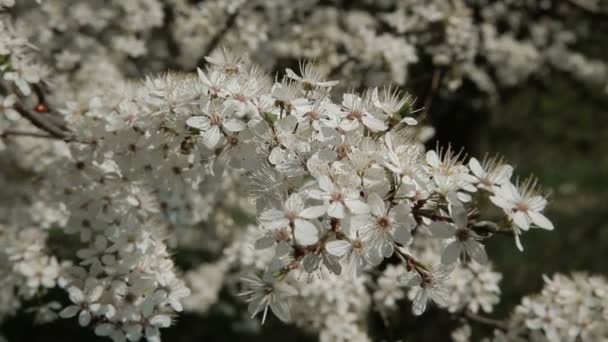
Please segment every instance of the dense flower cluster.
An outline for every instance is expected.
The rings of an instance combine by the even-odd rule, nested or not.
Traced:
[[[425,2],[405,1],[367,12],[356,6],[339,17],[331,2],[322,6],[314,2],[187,1],[142,0],[97,2],[0,1],[0,7],[8,13],[0,15],[0,184],[5,190],[0,196],[0,318],[15,313],[23,302],[56,287],[65,291],[67,303],[39,307],[47,317],[71,318],[114,341],[160,340],[160,329],[170,326],[179,311],[204,312],[220,300],[223,287],[248,305],[250,315],[269,319],[268,313],[317,333],[323,341],[367,341],[366,322],[368,312],[395,309],[400,299],[410,298],[414,315],[421,315],[433,304],[459,315],[490,311],[498,301],[500,275],[491,268],[484,241],[497,234],[512,235],[521,250],[520,236],[533,228],[554,229],[543,213],[547,202],[533,178],[521,182],[513,177],[513,167],[498,158],[475,159],[450,149],[424,150],[417,116],[419,107],[412,96],[392,86],[374,86],[361,92],[336,90],[388,80],[405,85],[409,66],[430,59],[433,65],[458,65],[462,73],[449,81],[453,83],[467,77],[493,88],[486,70],[473,64],[480,53],[492,65],[508,66],[496,74],[503,84],[514,85],[550,62],[546,53],[569,56],[568,70],[576,74],[589,65],[585,57],[564,52],[570,41],[553,41],[563,33],[558,24],[544,23],[546,44],[521,39],[513,33],[497,33],[492,27],[511,11],[487,4],[481,16],[488,24],[474,23],[471,7],[478,1]],[[230,49],[199,50],[233,23],[232,31],[224,33],[225,44],[262,52],[250,58],[274,63],[273,58],[317,57],[320,62],[305,62],[273,78]],[[182,248],[213,255],[215,259],[181,271],[175,264],[172,251]],[[198,64],[205,65],[193,73],[170,72],[136,81],[126,79],[141,72]],[[374,71],[363,80],[327,75],[339,65],[339,75],[358,75],[358,67]],[[302,21],[279,39],[275,30],[295,18]]]
[[[191,70],[219,44],[238,50],[269,69],[288,61],[295,63],[301,58],[322,60],[324,69],[350,86],[375,86],[389,82],[401,85],[419,85],[421,80],[441,83],[445,90],[453,91],[470,81],[482,94],[497,96],[501,88],[513,86],[532,77],[544,77],[550,69],[565,72],[582,82],[606,86],[607,69],[606,62],[580,50],[578,43],[591,35],[595,25],[591,12],[601,17],[605,11],[596,1],[542,1],[514,0],[494,2],[485,0],[382,0],[330,1],[304,0],[294,3],[288,0],[245,1],[241,0],[169,1],[151,0],[65,3],[25,1],[3,3],[4,8],[15,15],[15,25],[23,37],[28,37],[41,54],[68,78],[73,72],[90,64],[93,69],[104,69],[109,62],[128,76],[173,67]],[[47,71],[32,59],[10,57],[15,67],[6,77],[17,80],[25,87],[27,83],[38,82]],[[19,43],[0,43],[0,55],[6,55],[6,46]]]
[[[605,323],[608,316],[608,283],[603,276],[592,276],[582,273],[575,273],[569,276],[557,274],[552,277],[544,276],[544,287],[540,294],[523,298],[521,304],[516,307],[504,331],[497,331],[494,340],[499,341],[524,341],[528,340],[541,341],[601,341],[608,338],[608,328]]]
[[[473,158],[467,167],[453,151],[426,151],[409,136],[412,107],[406,96],[392,90],[374,88],[361,95],[344,94],[341,105],[333,102],[325,89],[336,82],[324,82],[312,65],[303,65],[301,78],[291,71],[282,81],[273,83],[264,75],[225,54],[225,59],[210,59],[211,67],[195,76],[170,74],[138,84],[122,86],[120,98],[116,93],[93,99],[84,112],[70,105],[62,112],[74,136],[62,155],[43,174],[69,216],[63,232],[78,235],[83,247],[77,250],[78,266],[69,267],[64,285],[73,303],[58,314],[63,318],[78,315],[81,326],[94,322],[96,334],[135,340],[144,335],[150,340],[158,339],[158,328],[169,326],[172,312],[183,309],[179,301],[190,293],[176,274],[162,237],[171,225],[183,224],[182,206],[188,207],[190,195],[209,177],[220,177],[234,170],[246,171],[247,185],[255,199],[262,236],[255,243],[256,248],[275,250],[262,278],[252,275],[245,278],[245,294],[253,314],[270,309],[281,319],[290,320],[290,300],[298,293],[297,288],[286,280],[289,274],[305,272],[314,278],[325,272],[357,278],[365,271],[397,253],[409,270],[410,279],[403,282],[419,290],[414,301],[414,312],[421,315],[429,298],[441,304],[446,279],[458,259],[486,263],[481,218],[471,212],[472,197],[489,195],[506,213],[505,225],[492,228],[517,234],[535,225],[550,229],[541,213],[545,202],[527,182],[520,190],[510,183],[510,166],[491,161],[482,165]],[[408,249],[421,227],[427,227],[433,237],[446,241],[440,252],[443,265],[433,269],[417,260]],[[31,282],[54,285],[54,278],[43,278]]]

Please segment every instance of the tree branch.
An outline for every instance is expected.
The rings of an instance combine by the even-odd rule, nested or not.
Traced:
[[[23,131],[17,130],[6,130],[0,133],[1,138],[2,137],[17,136],[23,136],[39,138],[54,139],[60,139],[56,137],[46,133],[38,132]]]
[[[62,130],[46,120],[42,117],[26,110],[22,107],[19,104],[14,105],[14,109],[18,112],[35,126],[40,129],[48,133],[52,136],[56,138],[65,140],[69,140],[68,133]]]
[[[502,330],[504,331],[508,329],[507,323],[503,321],[490,318],[478,315],[468,311],[464,311],[461,316],[470,321]]]
[[[210,41],[205,48],[203,52],[203,57],[199,64],[199,65],[203,65],[207,63],[204,57],[209,56],[217,47],[221,41],[223,37],[235,24],[241,8],[237,7],[234,12],[230,14],[223,28],[219,31],[216,34]]]

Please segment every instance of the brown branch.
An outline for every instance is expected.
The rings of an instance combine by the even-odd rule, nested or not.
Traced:
[[[478,315],[468,311],[464,311],[461,316],[470,321],[481,324],[489,326],[494,328],[499,329],[504,331],[508,329],[507,323],[503,321],[490,318]]]
[[[605,17],[608,13],[608,9],[602,7],[597,3],[591,3],[579,0],[566,0],[572,6],[590,15],[601,17]],[[604,19],[606,18],[601,18]]]
[[[412,214],[415,216],[423,217],[428,218],[434,221],[442,221],[453,222],[452,218],[447,216],[440,215],[428,210],[420,209],[416,207],[412,208]]]
[[[4,130],[0,135],[3,138],[11,136],[23,136],[39,138],[54,139],[60,139],[56,137],[46,133],[38,132],[23,131],[15,130]]]
[[[226,33],[236,24],[236,20],[241,9],[240,7],[236,8],[234,12],[230,14],[223,28],[219,31],[212,38],[203,51],[203,57],[199,63],[199,65],[203,65],[207,63],[204,57],[209,56],[217,47]]]
[[[471,225],[471,229],[477,233],[482,233],[482,235],[494,234],[498,234],[510,236],[514,236],[515,234],[513,230],[502,229],[496,224],[492,222],[486,221],[480,221]]]
[[[434,99],[438,91],[442,81],[444,74],[442,68],[438,68],[434,70],[429,90],[427,94],[424,102],[423,111],[418,120],[421,121],[427,117],[431,107]]]
[[[26,110],[22,107],[17,104],[13,108],[18,112],[35,126],[40,129],[46,132],[53,137],[64,140],[71,140],[68,135],[68,133],[64,131],[47,120],[41,116],[30,112]]]

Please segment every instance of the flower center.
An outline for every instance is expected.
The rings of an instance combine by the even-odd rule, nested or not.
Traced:
[[[352,110],[347,116],[348,119],[353,120],[361,120],[361,119],[363,116],[363,112],[360,110]]]
[[[455,234],[456,238],[460,241],[465,241],[469,239],[470,239],[471,235],[469,230],[464,228],[460,228],[456,230]]]
[[[389,229],[390,229],[391,225],[390,219],[388,217],[384,216],[383,217],[379,217],[377,220],[377,225],[381,230],[385,231]]]
[[[344,200],[344,195],[340,192],[336,192],[331,195],[331,202],[338,202],[342,203]]]
[[[302,83],[303,90],[308,91],[314,90],[314,84],[308,80],[304,80]]]
[[[291,221],[293,221],[298,218],[298,213],[291,211],[287,211],[285,214],[286,218]]]
[[[227,139],[228,144],[233,146],[238,145],[239,141],[236,136],[229,136],[225,139]]]
[[[287,228],[280,228],[282,229],[277,229],[274,234],[275,241],[279,242],[282,241],[289,241],[290,237],[290,234]]]
[[[321,116],[318,112],[314,111],[311,111],[306,114],[311,120],[319,120]]]
[[[352,241],[352,245],[353,251],[360,255],[362,255],[364,252],[364,246],[362,242],[362,241],[357,239]]]
[[[515,204],[514,212],[519,211],[526,213],[529,209],[529,207],[527,203],[523,202],[519,202]]]
[[[218,114],[213,114],[209,116],[210,124],[218,126],[222,124],[223,120],[222,116]]]

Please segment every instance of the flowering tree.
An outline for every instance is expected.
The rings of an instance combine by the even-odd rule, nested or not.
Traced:
[[[463,326],[453,332],[454,340],[468,340],[471,323],[491,326],[490,340],[600,340],[608,337],[606,279],[579,274],[549,278],[541,295],[524,298],[511,317],[501,322],[484,317],[499,302],[501,274],[494,269],[485,250],[486,240],[503,235],[514,239],[515,247],[523,251],[522,237],[531,229],[553,230],[553,224],[543,213],[548,202],[533,177],[520,182],[511,166],[498,157],[477,159],[451,149],[425,150],[422,111],[413,96],[394,86],[373,86],[361,92],[341,91],[385,81],[407,84],[410,65],[433,70],[433,88],[456,89],[460,80],[472,80],[483,92],[496,93],[497,84],[513,85],[550,66],[560,66],[584,80],[605,81],[605,65],[570,50],[561,22],[545,18],[520,41],[521,21],[503,32],[496,27],[515,13],[529,13],[528,4],[492,5],[477,1],[372,3],[358,2],[338,17],[335,2],[199,2],[153,0],[61,3],[49,1],[0,2],[6,13],[0,19],[0,102],[2,209],[0,244],[0,319],[26,308],[27,301],[57,288],[67,295],[64,302],[48,301],[35,307],[39,320],[72,319],[115,341],[160,340],[160,329],[169,327],[182,310],[204,313],[216,302],[222,287],[248,304],[249,314],[267,321],[269,311],[279,319],[318,333],[321,340],[369,340],[366,330],[368,312],[374,310],[385,316],[407,297],[415,316],[423,315],[431,307],[446,311]],[[317,62],[304,62],[273,78],[235,51],[217,48],[221,44],[242,47],[268,67],[284,58],[317,58]],[[177,268],[171,255],[178,249],[190,249],[215,255],[214,261],[201,263],[185,271]],[[127,77],[167,68],[187,69],[198,62],[202,66],[192,73],[171,72],[135,81]],[[567,6],[600,13],[602,9],[572,1]],[[380,69],[386,74],[378,79],[355,71]],[[297,21],[287,34],[276,38],[278,27]],[[540,9],[562,11],[562,5],[549,5]],[[475,62],[484,55],[483,67]]]

